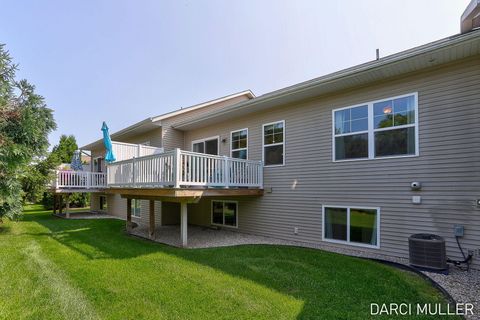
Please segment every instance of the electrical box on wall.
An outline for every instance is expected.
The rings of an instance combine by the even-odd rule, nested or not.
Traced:
[[[421,204],[421,196],[412,196],[412,203],[415,204]]]
[[[462,225],[454,225],[454,236],[457,237],[463,237],[464,235],[464,226]]]

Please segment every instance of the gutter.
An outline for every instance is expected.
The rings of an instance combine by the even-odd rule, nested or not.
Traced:
[[[476,30],[465,34],[458,34],[398,53],[376,60],[372,61],[349,68],[323,76],[275,91],[260,96],[249,101],[241,102],[219,111],[201,118],[185,122],[178,123],[174,128],[179,128],[190,125],[226,114],[234,110],[236,111],[248,107],[253,107],[258,104],[264,103],[290,95],[294,93],[300,93],[309,89],[328,84],[341,79],[350,77],[369,70],[395,64],[420,55],[466,42],[478,39],[480,34],[480,30]]]

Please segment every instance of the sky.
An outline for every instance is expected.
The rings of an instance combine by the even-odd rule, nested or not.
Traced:
[[[24,78],[35,85],[38,93],[45,97],[48,106],[53,109],[58,129],[49,136],[50,144],[57,144],[60,134],[74,134],[80,147],[101,138],[101,123],[106,120],[112,133],[146,118],[248,89],[258,96],[294,84],[375,59],[375,49],[380,48],[380,55],[384,56],[459,33],[461,15],[470,0],[373,0],[313,1],[250,0],[234,1],[92,0],[74,1],[0,0],[2,11],[0,22],[0,43],[4,43],[20,69],[17,74],[18,78]]]

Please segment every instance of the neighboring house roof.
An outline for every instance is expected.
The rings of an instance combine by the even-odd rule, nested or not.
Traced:
[[[164,114],[157,116],[152,118],[152,121],[157,122],[180,114],[198,109],[205,107],[235,98],[245,95],[250,99],[254,99],[256,97],[251,90],[246,90],[241,92],[234,94],[229,95],[212,100],[195,105]]]
[[[162,120],[195,110],[232,99],[242,96],[246,96],[249,100],[255,98],[255,96],[251,90],[246,90],[240,92],[215,99],[195,105],[183,108],[157,116],[147,118],[130,126],[111,134],[112,140],[124,138],[127,138],[132,135],[138,135],[152,130],[161,126],[161,120]],[[89,150],[93,148],[97,148],[102,145],[102,139],[101,139],[81,147],[80,149]]]
[[[319,97],[346,89],[362,86],[370,83],[436,66],[480,54],[480,30],[474,30],[464,34],[459,34],[372,61],[307,81],[262,95],[254,99],[235,104],[197,118],[177,123],[174,127],[180,130],[189,130],[213,124],[234,117],[244,116],[259,111],[315,97]]]

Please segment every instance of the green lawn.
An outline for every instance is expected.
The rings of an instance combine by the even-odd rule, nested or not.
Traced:
[[[22,222],[7,222],[0,227],[0,319],[297,319],[364,319],[369,317],[370,303],[399,302],[423,303],[445,301],[436,290],[418,276],[373,262],[310,249],[273,246],[244,246],[209,249],[182,250],[124,235],[124,222],[117,220],[65,220],[51,216],[50,212],[41,211],[40,206],[28,206]]]

